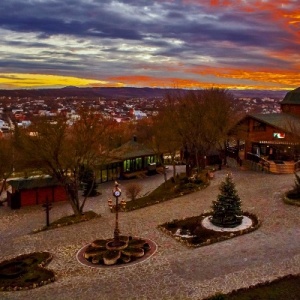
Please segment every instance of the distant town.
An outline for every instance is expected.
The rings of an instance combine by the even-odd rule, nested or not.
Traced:
[[[26,127],[30,125],[31,121],[34,116],[43,116],[54,117],[58,115],[65,115],[71,122],[77,118],[77,110],[82,107],[91,108],[102,113],[105,117],[113,119],[117,122],[127,122],[149,117],[157,114],[159,105],[167,93],[179,91],[174,89],[131,88],[88,88],[66,87],[61,89],[21,90],[0,90],[0,130],[5,133],[13,129],[15,125]],[[287,91],[281,91],[233,90],[234,104],[241,111],[246,113],[276,113],[280,112],[280,103]]]

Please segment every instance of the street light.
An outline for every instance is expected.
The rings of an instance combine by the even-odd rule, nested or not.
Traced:
[[[115,209],[116,213],[115,222],[114,237],[112,241],[111,242],[110,241],[108,246],[111,247],[119,247],[125,245],[124,241],[120,241],[120,237],[119,222],[118,218],[119,206],[119,198],[121,195],[121,190],[117,181],[115,181],[115,186],[112,192],[112,193],[116,200]],[[112,210],[113,206],[112,201],[110,198],[108,201],[108,204],[111,210]],[[126,204],[126,201],[122,199],[121,202],[122,207],[124,208]]]

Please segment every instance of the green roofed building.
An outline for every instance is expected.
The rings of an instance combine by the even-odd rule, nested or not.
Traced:
[[[109,159],[106,165],[102,168],[98,177],[99,182],[104,182],[118,179],[134,177],[140,174],[150,172],[154,172],[156,169],[156,165],[158,158],[154,150],[150,149],[143,144],[138,142],[137,141],[136,137],[126,143],[115,149],[111,151],[109,155]]]

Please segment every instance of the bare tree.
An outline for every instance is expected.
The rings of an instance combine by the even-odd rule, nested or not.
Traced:
[[[5,136],[7,137],[0,138],[0,195],[5,191],[7,179],[13,174],[14,170],[14,157],[13,144],[11,138],[11,136]]]
[[[205,160],[204,158],[212,149],[221,149],[224,142],[228,137],[229,130],[236,119],[232,104],[233,98],[231,94],[226,90],[213,88],[204,90],[181,92],[167,95],[167,102],[172,112],[172,118],[169,119],[169,128],[172,128],[175,134],[179,135],[181,139],[181,144],[184,151],[187,165],[196,165],[198,172],[201,167],[204,167]],[[190,168],[187,168],[187,173],[190,173]]]
[[[83,166],[88,169],[94,171],[98,168],[105,162],[107,146],[109,138],[109,132],[110,122],[105,119],[100,115],[92,111],[80,110],[78,119],[71,126],[66,118],[60,117],[51,122],[45,118],[39,118],[33,121],[32,125],[25,129],[17,128],[15,132],[15,142],[16,148],[23,156],[24,161],[45,175],[49,175],[57,180],[64,188],[75,215],[82,214],[87,197],[81,201],[78,195]]]
[[[154,118],[153,131],[153,143],[157,152],[162,156],[165,153],[170,155],[173,168],[173,176],[175,179],[176,173],[176,166],[175,159],[176,155],[180,150],[182,145],[181,138],[176,130],[174,126],[175,121],[174,118],[174,102],[169,102],[169,99],[167,98],[160,108],[159,114]]]

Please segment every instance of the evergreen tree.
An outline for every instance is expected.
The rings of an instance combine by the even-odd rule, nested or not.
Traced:
[[[228,174],[225,179],[221,184],[219,190],[220,188],[220,193],[218,196],[216,201],[213,201],[213,207],[212,205],[213,212],[210,221],[215,225],[221,227],[236,227],[242,223],[243,213],[241,209],[241,201],[239,197],[235,188],[235,184],[233,182],[231,175]]]

